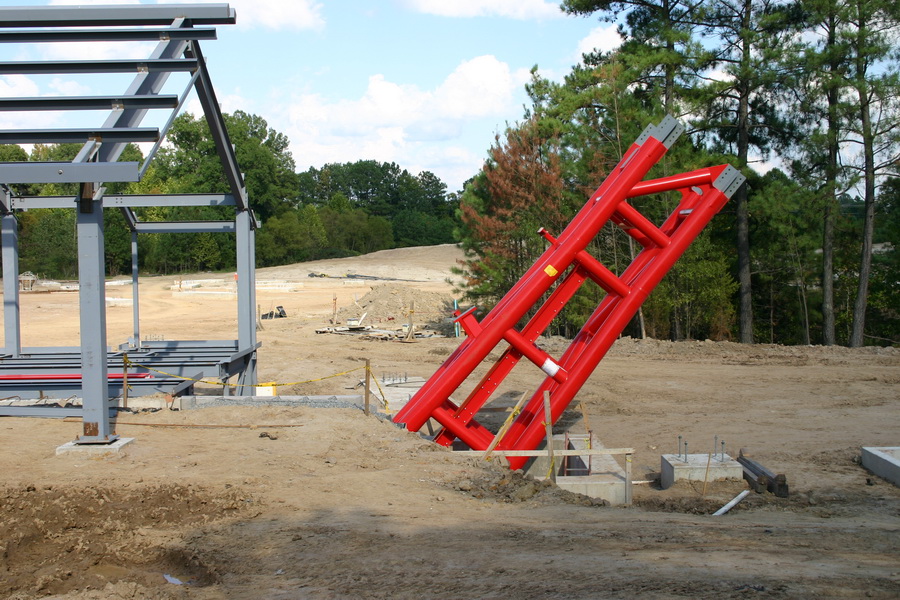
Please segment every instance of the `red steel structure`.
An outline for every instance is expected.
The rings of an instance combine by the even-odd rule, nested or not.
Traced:
[[[746,179],[728,164],[648,181],[641,181],[684,130],[682,124],[668,116],[658,125],[648,127],[557,239],[542,228],[539,232],[550,246],[517,283],[479,323],[473,308],[456,317],[468,336],[409,402],[395,415],[394,422],[405,424],[409,431],[417,431],[432,417],[443,426],[434,441],[448,446],[458,439],[474,450],[486,450],[496,436],[473,418],[523,356],[547,375],[497,446],[501,450],[534,450],[545,436],[543,401],[544,391],[549,391],[552,422],[556,422],[646,298],[701,231]],[[607,292],[604,298],[560,358],[553,358],[535,344],[538,338],[584,282],[590,279]],[[610,219],[628,233],[643,248],[620,275],[616,275],[586,251],[587,246]],[[676,190],[682,194],[679,204],[661,226],[656,226],[627,202],[630,198]],[[497,345],[503,342],[509,345],[460,406],[450,398]],[[549,293],[547,297],[521,331],[514,326]],[[527,458],[509,458],[511,468],[520,468]]]

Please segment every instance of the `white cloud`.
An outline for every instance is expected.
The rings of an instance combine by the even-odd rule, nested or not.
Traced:
[[[139,4],[140,2],[133,0],[52,0],[48,3],[51,5],[70,5],[74,4],[83,5],[108,5]]]
[[[76,96],[87,95],[91,89],[76,81],[68,80],[64,80],[58,77],[54,77],[47,87],[53,90],[57,94],[64,96]]]
[[[251,114],[255,114],[254,102],[238,93],[235,93],[222,96],[217,95],[217,99],[222,113],[233,113],[238,110]],[[204,113],[202,105],[199,99],[192,91],[184,106],[184,112],[190,113],[196,118],[200,118]]]
[[[351,162],[365,158],[401,164],[411,171],[432,170],[453,189],[477,171],[484,159],[462,148],[460,140],[470,122],[485,119],[503,120],[506,116],[518,113],[515,92],[529,76],[527,70],[512,72],[508,65],[488,55],[462,62],[436,88],[429,90],[390,81],[380,74],[370,76],[366,90],[359,98],[330,101],[318,94],[310,93],[295,96],[287,108],[269,107],[265,108],[270,124],[291,139],[291,151],[300,170],[333,162]]]
[[[463,62],[441,85],[434,94],[437,111],[444,116],[459,118],[497,114],[503,111],[510,103],[513,90],[524,82],[522,73],[516,74],[511,73],[508,65],[488,54]]]
[[[35,97],[40,95],[38,86],[34,81],[23,75],[7,75],[0,77],[0,97]]]
[[[41,52],[42,57],[47,60],[93,60],[144,59],[149,58],[156,44],[152,42],[72,42],[70,43],[56,43],[43,45]]]
[[[757,174],[764,175],[773,169],[780,169],[784,171],[787,169],[780,157],[774,157],[768,160],[765,160],[758,156],[750,156],[748,159],[748,164]]]
[[[710,71],[705,74],[705,76],[712,80],[720,82],[727,82],[736,80],[733,74],[727,72],[721,68],[717,68]]]
[[[231,0],[227,2],[236,10],[238,26],[252,27],[257,26],[277,30],[295,30],[320,29],[325,26],[325,21],[322,15],[323,4],[312,0]],[[205,0],[217,2],[222,0]]]
[[[405,4],[411,9],[422,13],[450,17],[481,17],[490,16],[503,17],[524,20],[536,19],[559,18],[563,16],[558,1],[536,0],[405,0]]]
[[[46,128],[59,122],[61,114],[57,111],[45,111],[19,112],[0,112],[0,129]],[[0,77],[0,97],[8,98],[19,97],[37,97],[41,95],[39,87],[35,82],[23,75],[9,75]]]
[[[580,60],[581,55],[590,53],[596,50],[605,52],[609,52],[619,47],[623,41],[617,30],[617,24],[613,23],[612,24],[602,25],[595,28],[584,38],[578,43],[578,57]]]

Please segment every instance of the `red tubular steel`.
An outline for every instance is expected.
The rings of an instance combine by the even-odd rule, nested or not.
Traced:
[[[475,416],[523,356],[543,370],[546,378],[496,447],[503,449],[526,450],[536,448],[545,435],[543,420],[543,392],[550,391],[552,421],[558,419],[651,291],[744,180],[734,168],[724,165],[649,181],[640,181],[684,130],[674,119],[668,118],[659,125],[648,128],[557,239],[543,229],[539,232],[551,245],[519,281],[479,323],[471,309],[457,318],[468,336],[393,420],[418,431],[430,417],[444,426],[434,441],[448,446],[457,438],[473,449],[486,449],[494,440],[494,435],[475,420]],[[552,358],[534,343],[588,278],[607,292],[605,297],[559,360]],[[586,247],[610,219],[624,229],[644,248],[619,277],[587,252]],[[683,194],[679,205],[659,228],[625,201],[629,198],[675,190]],[[510,345],[459,407],[450,399],[452,395],[501,341]],[[513,327],[555,284],[553,291],[520,332]],[[510,458],[511,468],[519,468],[527,459]]]
[[[72,373],[70,374],[16,374],[0,375],[0,381],[26,381],[30,380],[39,381],[72,380],[81,380],[83,376],[79,373]],[[153,375],[149,373],[131,373],[127,376],[131,379],[136,379],[153,378]],[[107,379],[123,379],[125,374],[119,373],[108,373]]]
[[[568,266],[577,252],[586,248],[615,210],[617,203],[598,202],[605,195],[620,198],[637,183],[662,156],[667,148],[660,139],[649,134],[642,144],[634,143],[623,159],[566,229],[559,237],[559,243],[550,247],[483,320],[481,334],[466,339],[448,360],[395,416],[395,422],[404,423],[410,431],[417,431],[422,427],[435,409],[448,400],[450,396],[503,338],[503,334],[521,318],[555,282],[560,272]],[[666,133],[658,136],[665,138],[673,128],[670,124]]]
[[[664,249],[644,249],[622,277],[631,281],[630,274],[635,274],[631,284],[634,292],[626,298],[607,296],[586,324],[561,361],[563,367],[569,369],[569,380],[556,386],[550,379],[545,380],[508,431],[503,441],[497,445],[499,449],[532,449],[540,443],[545,431],[542,421],[544,391],[549,389],[551,397],[551,416],[555,422],[571,401],[648,295],[714,215],[718,212],[728,199],[723,192],[709,188],[705,193],[706,201],[703,207],[687,208],[683,201],[661,229],[668,231],[672,225],[678,228],[671,237],[671,243]],[[510,468],[519,468],[526,463],[524,459],[510,458]],[[678,215],[683,210],[691,210],[691,220],[679,219]],[[696,200],[699,194],[695,194],[685,199]]]

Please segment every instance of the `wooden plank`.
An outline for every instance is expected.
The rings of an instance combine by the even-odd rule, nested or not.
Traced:
[[[626,454],[625,471],[625,482],[626,490],[625,504],[629,507],[632,503],[633,492],[632,487],[632,469],[633,455],[629,453]]]
[[[553,444],[552,421],[552,417],[549,391],[545,391],[543,400],[546,435],[546,444],[549,460],[549,475],[551,480],[556,484],[556,468]]]
[[[611,449],[595,449],[573,450],[554,450],[554,456],[588,456],[611,455],[634,454],[634,448],[613,448]],[[548,450],[493,450],[492,455],[511,457],[537,457],[548,456]],[[463,450],[459,451],[453,451],[454,454],[465,455],[479,455],[483,456],[484,452],[477,450]]]
[[[518,401],[491,443],[484,453],[484,459],[488,459],[498,444],[500,443],[515,419],[521,411],[521,409],[527,396],[527,392],[524,392]]]

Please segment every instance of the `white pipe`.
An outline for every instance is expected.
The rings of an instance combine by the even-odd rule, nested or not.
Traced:
[[[712,516],[718,516],[722,515],[726,513],[737,504],[750,493],[750,490],[744,490],[733,499],[721,508],[715,512]]]

